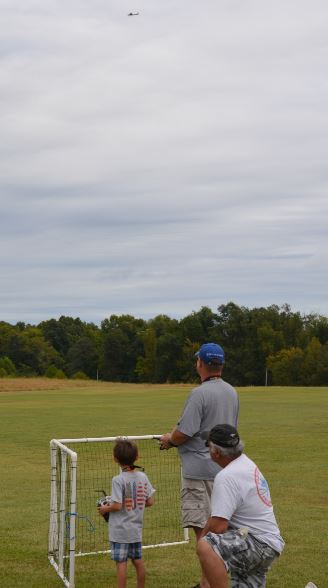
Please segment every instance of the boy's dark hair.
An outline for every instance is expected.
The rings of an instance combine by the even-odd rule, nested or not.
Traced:
[[[130,466],[134,465],[134,463],[138,456],[138,449],[136,444],[133,441],[121,439],[116,441],[113,451],[113,455],[120,465],[125,465]]]

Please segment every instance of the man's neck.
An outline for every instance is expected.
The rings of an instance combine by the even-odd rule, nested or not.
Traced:
[[[241,454],[233,457],[229,456],[220,456],[220,457],[217,461],[218,465],[219,465],[223,468],[224,468],[230,464],[232,462],[239,458]]]
[[[222,377],[220,373],[217,374],[205,375],[204,376],[201,381],[203,383],[207,381],[216,380]]]

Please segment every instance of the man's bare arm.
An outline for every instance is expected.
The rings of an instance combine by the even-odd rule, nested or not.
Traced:
[[[207,522],[203,530],[202,529],[201,537],[205,536],[207,533],[212,532],[217,534],[221,534],[226,532],[228,528],[229,521],[223,518],[217,517],[210,517]]]
[[[179,431],[175,428],[176,429],[173,429],[171,433],[167,433],[160,438],[160,443],[161,449],[169,449],[172,447],[176,447],[186,442],[190,437]]]

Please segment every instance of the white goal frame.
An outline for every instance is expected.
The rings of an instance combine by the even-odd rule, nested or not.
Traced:
[[[110,553],[110,549],[93,551],[86,553],[76,552],[76,520],[78,515],[77,504],[78,499],[77,492],[78,454],[67,446],[67,444],[105,442],[114,442],[118,439],[137,440],[158,440],[162,435],[140,435],[138,436],[124,436],[91,438],[55,439],[50,441],[51,470],[50,507],[50,517],[48,547],[48,557],[49,561],[67,588],[75,588],[75,558],[79,556]],[[185,544],[189,542],[189,536],[188,529],[183,529],[183,540],[143,545],[143,549]],[[58,466],[57,459],[60,453],[61,459],[60,484],[59,489],[57,477]],[[68,547],[68,555],[65,551],[65,533],[69,528]],[[69,565],[64,565],[66,559],[69,559]],[[66,489],[67,483],[69,487],[69,497]]]

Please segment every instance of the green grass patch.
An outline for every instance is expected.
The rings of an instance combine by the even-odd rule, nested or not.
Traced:
[[[83,386],[60,383],[57,390],[53,381],[44,388],[38,384],[34,389],[25,389],[21,382],[7,380],[5,388],[0,389],[1,428],[0,433],[1,449],[0,458],[1,478],[0,525],[2,541],[0,564],[0,585],[9,588],[54,588],[63,585],[47,561],[47,541],[50,494],[50,474],[49,441],[53,438],[154,434],[164,433],[175,425],[191,386],[183,385],[129,385],[85,382]],[[321,588],[326,588],[328,575],[327,491],[328,475],[328,388],[245,388],[240,390],[240,433],[246,444],[246,452],[259,466],[269,483],[276,514],[286,545],[285,551],[268,576],[267,588],[303,588],[310,579]],[[193,539],[189,545],[144,551],[149,588],[188,588],[198,581],[199,571]],[[108,556],[91,556],[77,560],[77,588],[106,588],[115,586],[115,568]],[[130,585],[135,585],[132,569]]]

